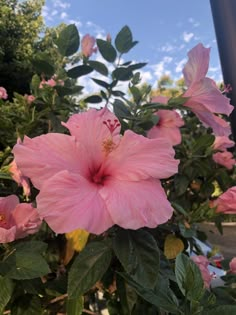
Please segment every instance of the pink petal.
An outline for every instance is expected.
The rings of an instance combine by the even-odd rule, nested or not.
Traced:
[[[187,87],[188,86],[193,82],[198,81],[205,77],[208,70],[209,64],[209,60],[210,48],[206,48],[200,43],[197,45],[188,52],[188,55],[189,59],[184,68],[183,71],[184,76]]]
[[[214,150],[217,150],[224,151],[228,148],[233,147],[235,144],[236,143],[228,138],[229,137],[223,136],[216,136],[215,139],[213,146]]]
[[[216,163],[221,165],[225,167],[230,170],[232,169],[235,164],[235,159],[233,157],[232,153],[227,151],[223,151],[225,152],[218,152],[212,155],[213,159]]]
[[[6,243],[13,242],[15,240],[16,236],[16,226],[13,226],[8,229],[7,229],[0,227],[0,243]]]
[[[100,193],[106,204],[114,223],[124,228],[131,229],[137,229],[145,226],[152,228],[167,221],[171,217],[173,210],[161,185],[159,180],[144,180],[137,182],[122,181],[110,178],[105,183],[102,189],[101,187]]]
[[[82,159],[81,154],[82,149],[76,141],[74,137],[66,135],[53,133],[49,133],[49,134],[36,137],[32,139],[25,137],[22,144],[16,144],[13,149],[13,151],[17,165],[24,175],[30,178],[35,187],[39,189],[41,188],[43,182],[58,172],[65,169],[72,170],[72,171],[84,173],[87,168],[83,165],[86,161]]]
[[[117,136],[119,139],[120,128],[120,124],[115,115],[105,108],[100,110],[91,109],[85,112],[71,116],[67,123],[62,123],[78,141],[83,144],[87,151],[90,156],[91,163],[97,168],[99,167],[101,161],[104,157],[104,142],[111,139],[115,143],[117,140]],[[113,130],[110,130],[107,125],[109,122],[110,119],[110,123],[117,127]]]
[[[104,168],[108,174],[112,174],[113,177],[123,180],[134,180],[147,179],[151,177],[158,178],[168,178],[178,171],[178,167],[179,161],[174,159],[175,152],[169,142],[164,139],[148,139],[129,130],[125,132],[125,133],[116,149],[111,152],[104,163]]]
[[[155,103],[159,103],[166,104],[168,103],[169,97],[164,97],[166,96],[157,95],[159,96],[154,96],[151,100],[151,102]]]
[[[184,93],[184,97],[191,97],[184,105],[193,109],[195,109],[195,104],[200,104],[204,106],[209,112],[215,113],[219,113],[228,115],[233,111],[233,107],[230,103],[228,98],[224,96],[221,92],[217,87],[214,81],[208,78],[203,79],[192,84],[191,84],[188,90]],[[197,106],[196,109],[197,111]]]
[[[160,126],[157,125],[150,129],[148,133],[147,132],[147,137],[151,139],[162,138],[163,138],[170,142],[170,144],[174,146],[180,144],[182,139],[181,138],[181,133],[179,128],[177,127],[168,128]]]
[[[105,204],[98,192],[98,186],[88,181],[80,175],[74,174],[67,171],[62,171],[51,178],[44,184],[37,198],[37,207],[40,215],[56,233],[63,233],[70,232],[78,228],[83,229],[95,234],[101,234],[114,224],[108,212]]]
[[[0,215],[2,215],[6,216],[6,220],[8,221],[11,216],[11,214],[12,212],[19,203],[19,200],[17,196],[15,195],[10,195],[6,197],[0,197]]]

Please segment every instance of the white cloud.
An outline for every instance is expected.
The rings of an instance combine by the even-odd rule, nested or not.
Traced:
[[[166,69],[165,69],[167,64],[171,63],[173,59],[173,58],[168,56],[164,56],[162,60],[158,63],[154,65],[149,66],[153,69],[155,77],[158,79],[163,75],[165,74],[169,75],[171,73],[170,70]]]
[[[87,21],[86,24],[87,27],[91,29],[91,32],[95,33],[95,36],[101,38],[105,38],[106,34],[105,36],[106,33],[104,29],[100,26],[90,21]]]
[[[194,35],[195,34],[191,32],[189,33],[185,31],[184,32],[182,35],[184,41],[188,43],[193,37]]]
[[[68,16],[69,15],[65,12],[63,12],[60,14],[60,18],[63,19],[67,18]]]
[[[72,19],[71,19],[67,21],[69,22],[67,23],[71,24],[75,24],[78,28],[82,27],[82,25],[83,25],[81,21]]]
[[[174,46],[169,43],[167,43],[165,44],[158,49],[159,50],[163,52],[170,52],[174,50],[176,48]]]
[[[53,20],[51,16],[49,7],[47,6],[43,6],[42,10],[42,14],[43,18],[44,18],[49,21],[52,21]]]
[[[184,66],[187,60],[185,57],[184,59],[183,59],[177,63],[176,64],[175,72],[180,73],[178,72],[182,72]]]
[[[195,27],[201,26],[199,25],[201,24],[194,19],[195,18],[190,17],[189,19],[188,17],[188,22],[194,26]]]
[[[72,5],[68,2],[59,0],[54,0],[53,2],[53,6],[57,8],[66,9],[70,7]]]

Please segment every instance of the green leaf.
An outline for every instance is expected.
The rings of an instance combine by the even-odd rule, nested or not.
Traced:
[[[12,178],[10,174],[2,172],[0,172],[0,179],[7,179],[11,180]]]
[[[56,86],[55,88],[57,91],[59,96],[62,97],[67,95],[80,94],[80,93],[83,89],[85,87],[81,86],[76,86],[72,88],[73,87],[60,86]]]
[[[38,296],[35,296],[27,294],[23,296],[21,296],[15,300],[11,311],[11,314],[18,315],[42,315],[43,313],[43,311],[40,299]]]
[[[72,265],[71,269],[69,273],[68,284],[68,290],[69,298],[74,298],[78,296],[82,295],[90,289],[97,281],[101,279],[104,274],[109,266],[111,259],[111,250],[106,243],[101,241],[102,242],[93,242],[87,245],[83,250],[76,258]]]
[[[84,301],[83,296],[80,296],[80,297],[72,299],[67,299],[66,308],[67,314],[72,315],[81,315],[83,312],[84,305]]]
[[[188,187],[190,181],[187,176],[182,175],[178,174],[177,174],[174,179],[174,185],[176,192],[177,196],[179,196],[185,193]]]
[[[187,97],[183,97],[179,96],[179,97],[170,98],[168,102],[168,106],[169,105],[173,107],[177,106],[181,106],[185,104],[189,98]],[[186,109],[188,109],[187,106]]]
[[[33,94],[37,96],[37,94],[39,87],[41,81],[39,76],[36,74],[34,75],[33,76],[31,82],[31,89],[33,90]]]
[[[106,82],[105,81],[93,78],[91,79],[97,84],[107,89],[111,88],[110,87],[110,85]]]
[[[57,40],[56,39],[56,44],[58,47],[60,53],[64,56],[68,56],[72,55],[78,51],[80,43],[80,39],[78,31],[75,25],[73,24],[72,24],[66,27],[61,31]]]
[[[14,287],[13,282],[9,279],[5,277],[0,276],[0,309],[0,313],[2,313],[5,307],[9,301],[13,292]]]
[[[103,100],[101,96],[97,95],[94,95],[90,96],[85,99],[84,98],[84,102],[89,103],[99,103],[103,101],[101,100]]]
[[[202,313],[202,315],[235,315],[236,313],[236,305],[220,305],[222,306],[218,306],[208,311],[206,310],[205,309]]]
[[[40,277],[45,275],[50,272],[48,265],[45,260],[41,255],[47,248],[47,246],[45,243],[37,241],[33,241],[29,242],[24,242],[20,243],[15,246],[15,252],[7,259],[3,262],[3,266],[7,271],[7,277],[18,280],[32,279]]]
[[[128,67],[131,71],[134,71],[139,69],[142,68],[148,64],[146,63],[135,63],[137,64],[133,64]]]
[[[113,79],[114,77],[117,80],[122,81],[126,81],[131,79],[133,75],[132,71],[128,68],[122,67],[120,67],[116,69],[112,72]]]
[[[192,148],[192,152],[196,154],[197,153],[199,153],[209,148],[213,143],[215,139],[214,135],[208,134],[204,134],[206,135],[202,135],[195,140],[195,143],[193,147]]]
[[[139,104],[140,100],[141,102],[142,96],[142,95],[140,91],[137,87],[133,86],[130,86],[129,89],[132,94],[134,100],[136,104]]]
[[[118,99],[115,99],[113,105],[114,112],[117,117],[124,118],[131,116],[131,114],[128,108],[126,107],[128,106],[125,106],[124,102]]]
[[[175,266],[175,273],[177,282],[180,289],[183,295],[188,299],[192,301],[197,301],[200,299],[204,292],[204,283],[199,269],[195,263],[191,260],[184,254],[183,255],[182,253],[177,256]]]
[[[111,44],[110,42],[101,39],[97,39],[96,41],[99,51],[104,59],[109,62],[114,62],[117,56],[116,50],[115,49]]]
[[[135,290],[129,285],[128,284],[123,278],[118,275],[116,279],[117,291],[119,296],[122,309],[124,315],[131,315],[133,308],[137,301],[137,294]]]
[[[131,48],[135,46],[138,42],[133,42],[132,35],[130,28],[128,26],[124,26],[117,35],[115,39],[115,45],[117,50],[121,53],[127,53]]]
[[[108,68],[102,63],[97,61],[89,60],[88,63],[94,70],[103,75],[106,76],[108,75]]]
[[[118,272],[119,275],[124,278],[131,287],[135,290],[138,295],[151,304],[168,312],[170,312],[177,315],[180,314],[178,302],[177,298],[169,287],[167,282],[165,278],[165,280],[160,279],[160,283],[158,281],[155,289],[151,289],[145,288],[140,284],[133,280],[132,277],[124,273]]]
[[[151,235],[151,234],[143,230],[135,230],[137,231],[119,229],[113,241],[113,248],[116,255],[120,261],[125,270],[133,279],[144,287],[149,288],[153,288],[156,284],[159,267],[159,251],[155,239]]]
[[[76,79],[77,78],[88,74],[92,72],[93,70],[93,68],[87,65],[81,65],[77,66],[67,71],[67,73],[68,77]]]
[[[53,75],[55,71],[54,67],[52,63],[52,61],[50,61],[49,56],[45,53],[38,53],[34,58],[33,60],[32,58],[32,63],[34,68],[37,73],[41,75],[42,73],[46,75],[51,76]]]

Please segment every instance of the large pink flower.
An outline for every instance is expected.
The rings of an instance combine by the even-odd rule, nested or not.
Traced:
[[[204,283],[205,288],[209,288],[211,281],[213,277],[208,269],[209,262],[207,258],[205,256],[199,255],[197,256],[192,256],[191,258],[194,262],[199,268],[201,272],[201,273]]]
[[[11,242],[17,239],[26,237],[27,235],[36,233],[40,229],[41,221],[37,212],[36,209],[31,206],[31,204],[25,203],[19,203],[18,197],[14,195],[12,195],[5,197],[0,197],[0,243],[6,243]]]
[[[30,194],[30,186],[28,178],[24,176],[18,168],[14,159],[9,166],[9,170],[13,179],[18,183],[18,185],[22,186],[23,188],[24,195],[28,197]]]
[[[206,48],[201,44],[197,44],[188,54],[189,59],[183,70],[185,81],[188,88],[183,96],[189,98],[184,105],[190,108],[203,123],[206,126],[212,128],[215,135],[222,136],[228,136],[231,132],[228,124],[221,121],[224,120],[213,113],[229,115],[233,109],[233,106],[229,104],[229,99],[222,94],[212,79],[205,77],[208,70],[210,48]]]
[[[181,143],[181,135],[180,130],[179,128],[184,125],[184,121],[183,120],[177,112],[173,110],[163,110],[161,109],[154,113],[160,118],[157,124],[157,125],[153,127],[148,131],[147,136],[147,137],[151,139],[163,137],[173,145],[177,145]]]
[[[236,143],[228,138],[229,137],[223,136],[217,136],[216,135],[215,140],[213,144],[213,149],[216,150],[222,151],[226,151],[226,149],[234,146],[235,144]]]
[[[236,214],[236,186],[229,188],[227,191],[222,194],[215,200],[211,203],[212,208],[213,207],[216,207],[216,211],[217,213],[232,214]]]
[[[221,165],[225,167],[230,170],[232,169],[235,164],[235,160],[232,153],[227,151],[223,151],[225,152],[218,152],[212,155],[213,159],[216,163]]]
[[[94,49],[95,42],[96,44],[96,39],[88,34],[86,34],[82,39],[81,43],[82,51],[83,55],[86,57],[90,57],[93,53],[97,52],[97,48],[95,47]]]
[[[29,177],[36,188],[40,190],[37,200],[37,207],[40,214],[54,231],[58,233],[69,232],[78,228],[85,229],[96,234],[100,234],[116,223],[124,228],[137,229],[144,226],[153,227],[165,222],[171,217],[173,209],[167,199],[159,179],[171,177],[177,171],[178,161],[174,159],[174,151],[170,144],[162,139],[148,139],[129,130],[125,132],[124,137],[119,136],[120,126],[117,118],[105,108],[99,111],[92,109],[84,113],[73,115],[68,122],[63,124],[69,129],[72,136],[53,133],[31,139],[25,137],[23,144],[16,144],[13,150],[17,164],[25,175]]]

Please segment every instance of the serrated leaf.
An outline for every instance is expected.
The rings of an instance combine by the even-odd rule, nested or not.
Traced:
[[[126,53],[133,47],[137,44],[137,41],[133,42],[132,35],[132,33],[129,27],[128,26],[124,26],[119,32],[116,37],[115,40],[115,45],[117,50],[121,53]]]
[[[108,68],[102,63],[97,61],[89,60],[88,63],[94,70],[103,75],[106,76],[108,75]]]
[[[120,229],[114,238],[113,243],[113,248],[116,255],[120,261],[125,270],[135,281],[139,283],[144,287],[149,288],[153,288],[156,284],[159,266],[159,251],[155,239],[151,235],[151,234],[143,230],[136,230],[136,231]]]
[[[76,79],[77,78],[88,74],[92,72],[93,70],[93,68],[87,65],[81,65],[74,67],[67,71],[67,73],[68,77]]]
[[[96,41],[99,51],[104,59],[109,62],[114,62],[117,56],[116,50],[115,49],[111,44],[110,42],[101,39],[97,39]]]
[[[199,269],[196,264],[185,255],[183,254],[179,254],[176,259],[175,268],[175,272],[176,278],[179,288],[184,296],[188,299],[192,301],[198,301],[201,297],[204,291],[204,283]]]
[[[132,71],[129,69],[124,67],[120,67],[116,69],[112,72],[112,76],[117,80],[122,81],[127,81],[131,79],[133,75]]]
[[[176,256],[184,250],[184,245],[181,239],[176,237],[175,235],[170,234],[166,237],[164,245],[164,253],[167,258],[168,259],[172,259],[176,258]]]
[[[98,95],[93,95],[91,96],[90,96],[85,99],[84,98],[84,102],[89,103],[93,103],[93,104],[102,102],[102,97]]]
[[[95,242],[88,244],[75,260],[73,263],[69,273],[68,284],[68,290],[69,298],[74,298],[78,296],[82,295],[92,287],[97,281],[101,279],[103,275],[106,271],[110,263],[111,259],[111,250],[105,242]]]
[[[9,301],[13,292],[14,286],[13,282],[8,278],[0,276],[0,313],[2,313],[5,307]]]
[[[75,25],[73,24],[66,26],[62,31],[61,31],[57,40],[56,43],[60,52],[63,56],[70,56],[77,52],[79,48],[80,43],[80,39],[78,31]]]

